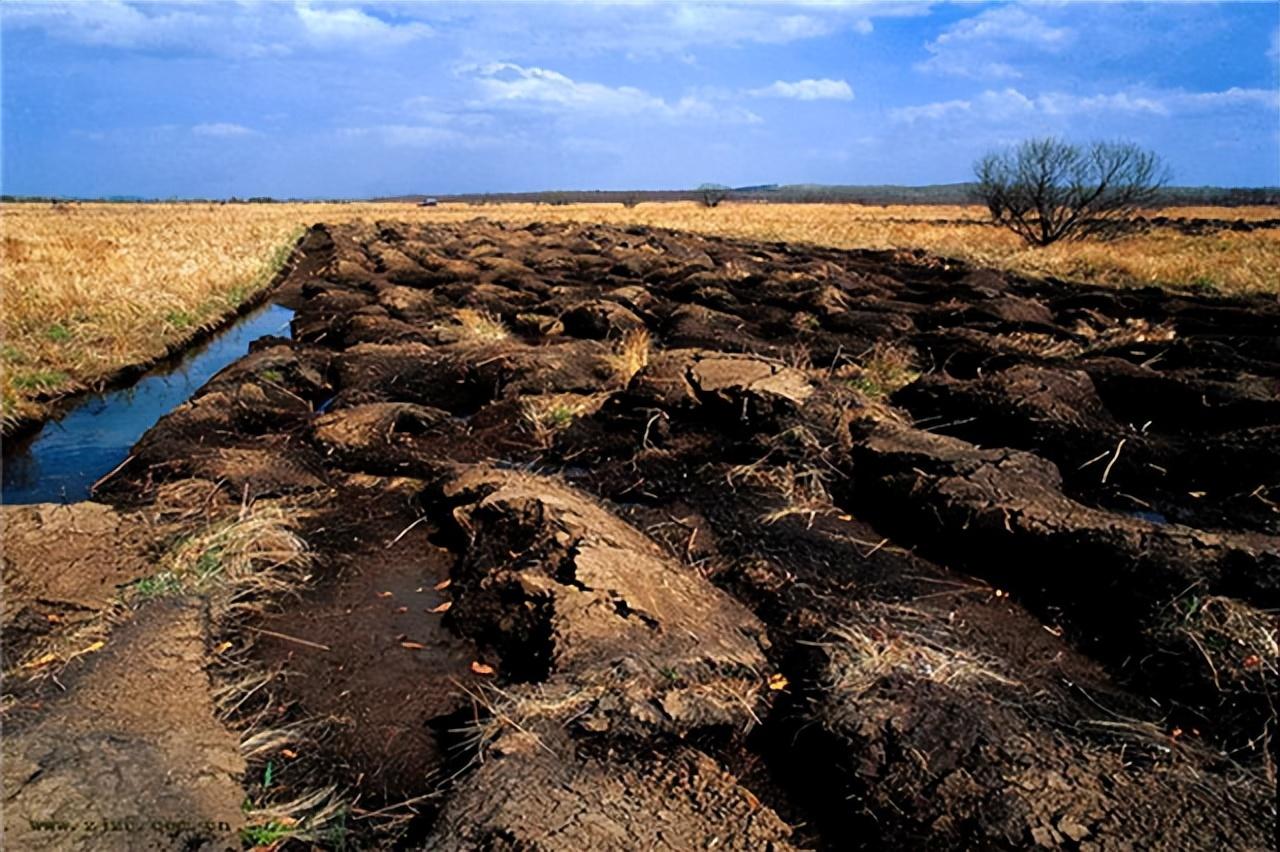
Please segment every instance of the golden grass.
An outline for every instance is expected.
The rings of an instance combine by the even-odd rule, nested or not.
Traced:
[[[464,339],[486,342],[502,341],[510,336],[506,326],[500,318],[487,311],[480,311],[469,308],[461,308],[456,313],[457,323],[463,334]]]
[[[615,346],[613,361],[615,372],[624,384],[628,382],[649,363],[652,338],[646,328],[636,328],[627,332]]]
[[[254,610],[253,601],[278,598],[296,589],[306,578],[303,574],[310,562],[307,546],[296,534],[297,521],[287,509],[275,505],[245,505],[236,517],[206,527],[177,543],[160,561],[161,571],[130,586],[131,597],[137,602],[171,594],[220,592],[223,598],[216,603],[229,611],[239,608]]]
[[[544,205],[540,204],[444,204],[430,209],[399,203],[70,205],[0,204],[0,415],[5,422],[42,413],[40,399],[94,384],[123,366],[148,361],[212,323],[266,285],[300,228],[319,222],[373,221],[460,222],[482,217],[519,224],[537,221],[648,225],[752,239],[810,243],[839,248],[924,249],[932,253],[1020,273],[1119,285],[1189,286],[1221,292],[1276,292],[1280,287],[1280,229],[1189,237],[1165,228],[1104,243],[1069,243],[1029,249],[1013,234],[984,224],[984,210],[975,206],[777,205],[727,202],[711,210],[692,202],[673,203]],[[1175,208],[1162,212],[1179,217],[1260,219],[1278,215],[1274,207]]]
[[[216,205],[161,205],[155,206],[79,205],[63,208],[24,203],[0,207],[0,416],[7,424],[20,417],[40,415],[36,397],[60,394],[91,385],[124,366],[151,361],[226,315],[267,284],[300,230],[300,215],[262,209],[220,207]]]
[[[541,446],[550,447],[557,433],[569,427],[576,419],[593,414],[604,404],[608,394],[592,394],[561,393],[531,396],[522,403],[522,411],[525,422]]]

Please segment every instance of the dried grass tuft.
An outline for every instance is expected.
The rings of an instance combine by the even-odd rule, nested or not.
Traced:
[[[937,619],[925,612],[908,606],[895,604],[878,604],[865,609],[866,620],[857,624],[847,624],[831,630],[831,639],[823,644],[831,657],[833,677],[828,685],[831,690],[856,698],[865,695],[886,677],[901,675],[949,686],[986,682],[1015,687],[1018,682],[998,670],[996,663],[944,641],[944,632],[936,627]]]
[[[599,410],[607,398],[607,394],[581,394],[565,393],[532,396],[522,403],[522,416],[525,424],[540,446],[549,447],[557,433],[569,427],[577,418],[590,415]]]
[[[455,312],[455,317],[465,339],[483,342],[492,342],[504,340],[510,337],[510,333],[501,318],[487,311],[481,311],[469,308],[462,308]]]
[[[1224,596],[1188,594],[1170,604],[1174,615],[1164,626],[1163,630],[1190,643],[1203,658],[1217,689],[1248,688],[1260,684],[1268,693],[1274,689],[1280,669],[1280,620],[1275,612],[1259,609],[1236,599]]]
[[[241,831],[242,840],[254,848],[277,848],[289,841],[321,843],[332,848],[341,848],[345,835],[345,822],[349,807],[334,787],[325,787],[299,795],[295,799],[246,810],[246,826]]]
[[[306,545],[296,534],[296,520],[281,505],[244,505],[234,518],[211,525],[179,541],[161,560],[162,571],[138,581],[130,587],[128,596],[135,603],[170,594],[209,594],[216,610],[254,610],[263,602],[292,592],[307,579],[305,572],[311,559]]]
[[[625,384],[648,364],[652,343],[651,337],[646,328],[636,328],[627,332],[617,344],[612,360],[615,372],[621,381]]]

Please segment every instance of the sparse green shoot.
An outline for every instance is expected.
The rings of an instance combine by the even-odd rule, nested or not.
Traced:
[[[164,318],[165,322],[173,328],[177,330],[185,330],[193,327],[196,323],[195,317],[190,312],[183,310],[172,310],[167,312]]]
[[[67,327],[58,323],[49,326],[45,331],[45,335],[48,340],[55,343],[64,343],[70,341],[73,335]]]
[[[14,374],[11,381],[12,385],[19,390],[37,393],[46,392],[65,385],[70,381],[70,377],[66,372],[57,370],[31,370],[29,371],[19,371]]]
[[[920,374],[914,367],[912,353],[907,350],[889,345],[876,345],[858,366],[852,367],[852,375],[844,377],[848,384],[873,400],[882,400],[919,378]]]

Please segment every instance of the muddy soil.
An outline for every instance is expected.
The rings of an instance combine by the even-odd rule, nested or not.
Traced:
[[[363,225],[312,228],[284,291],[296,310],[292,338],[263,341],[150,431],[97,496],[120,541],[177,493],[216,491],[224,503],[291,505],[314,557],[304,588],[209,631],[208,644],[235,643],[235,671],[209,656],[202,689],[249,681],[228,719],[249,759],[240,783],[252,800],[342,801],[312,842],[464,849],[699,848],[1268,848],[1275,834],[1276,609],[1280,591],[1280,306],[1274,298],[1222,299],[1025,280],[911,253],[853,252],[708,238],[652,229],[557,225],[505,226],[479,221],[457,226]],[[130,654],[126,630],[143,630],[145,609],[111,634],[102,653]],[[5,622],[38,624],[45,598],[32,592]],[[31,730],[70,715],[27,701]],[[275,748],[252,738],[265,729],[308,732]],[[68,683],[69,707],[108,656]],[[93,580],[106,590],[120,579],[106,569]]]

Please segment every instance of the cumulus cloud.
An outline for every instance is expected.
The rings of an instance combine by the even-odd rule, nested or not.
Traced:
[[[722,108],[692,94],[672,102],[632,86],[611,86],[594,82],[575,80],[561,73],[545,68],[520,66],[512,63],[491,63],[478,66],[464,66],[459,72],[472,77],[481,95],[481,104],[490,108],[522,108],[554,113],[628,117],[644,115],[669,119],[698,118],[754,123],[761,121],[754,113],[736,107]]]
[[[434,31],[428,24],[414,21],[394,24],[368,14],[356,8],[333,8],[313,7],[307,2],[299,2],[294,9],[308,37],[314,42],[323,45],[332,45],[342,43],[375,46],[397,46],[431,36]]]
[[[529,104],[599,113],[630,114],[661,110],[666,106],[664,101],[637,88],[628,86],[614,87],[592,82],[580,82],[553,70],[536,67],[525,67],[510,63],[491,63],[464,68],[462,72],[473,74],[485,102],[492,105],[515,104]]]
[[[1021,77],[1021,72],[1007,60],[1010,53],[1034,51],[1055,52],[1073,41],[1074,31],[1065,27],[1053,27],[1021,6],[1007,5],[987,10],[973,17],[961,20],[924,46],[931,56],[915,67],[920,70],[958,76],[989,80]]]
[[[853,90],[846,81],[831,79],[804,79],[792,82],[777,81],[768,86],[750,91],[751,96],[797,99],[805,101],[822,100],[852,100],[854,96]]]
[[[203,123],[195,125],[191,128],[193,134],[200,136],[226,138],[256,135],[257,132],[245,126],[239,124],[223,122],[216,122],[212,123]]]

